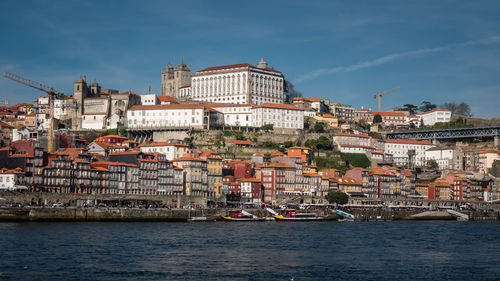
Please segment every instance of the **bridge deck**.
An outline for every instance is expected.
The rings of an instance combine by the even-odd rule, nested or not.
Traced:
[[[426,130],[404,131],[397,132],[387,133],[387,139],[394,139],[417,140],[422,140],[445,139],[454,139],[487,138],[491,138],[500,136],[500,126],[495,126],[493,127],[482,127],[462,128],[452,129],[430,130]]]

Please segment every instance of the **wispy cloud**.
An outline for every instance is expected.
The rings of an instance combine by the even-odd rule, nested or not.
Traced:
[[[361,62],[356,64],[345,66],[337,66],[335,67],[318,69],[309,73],[299,76],[294,82],[295,84],[316,78],[323,75],[337,73],[350,72],[366,68],[373,67],[391,62],[401,58],[446,51],[454,48],[474,46],[487,45],[500,42],[500,36],[493,36],[488,38],[463,42],[432,48],[424,48],[411,51],[393,54],[377,58],[373,60]]]

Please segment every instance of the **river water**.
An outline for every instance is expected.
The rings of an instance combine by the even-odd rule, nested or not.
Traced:
[[[236,223],[219,222],[215,223],[0,223],[0,279],[15,280],[296,280],[437,280],[500,280],[500,222],[402,221],[398,222],[312,222],[280,223],[276,222]]]

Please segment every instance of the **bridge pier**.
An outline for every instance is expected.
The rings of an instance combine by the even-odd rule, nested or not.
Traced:
[[[498,149],[499,147],[500,149],[500,136],[494,136],[494,147]]]

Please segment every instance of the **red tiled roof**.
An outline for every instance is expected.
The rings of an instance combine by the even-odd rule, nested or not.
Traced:
[[[304,109],[299,108],[291,104],[286,104],[268,103],[264,103],[255,107],[258,108],[277,108],[282,109],[297,110],[304,111]]]
[[[103,165],[120,166],[137,167],[139,167],[135,164],[121,162],[103,161],[96,161],[91,164],[91,166],[95,165],[99,165],[99,164]]]
[[[255,105],[249,104],[230,104],[219,103],[215,104],[205,104],[205,106],[214,107],[212,108],[227,107],[255,107]]]
[[[375,150],[375,148],[370,146],[354,145],[343,144],[339,144],[339,146],[345,147],[360,148],[372,149]]]
[[[421,113],[417,114],[420,115],[426,114],[439,111],[446,112],[451,112],[450,110],[446,109],[435,109]]]
[[[430,142],[425,140],[420,141],[412,140],[387,140],[384,142],[388,143],[392,143],[409,144],[426,145],[434,145]]]
[[[100,112],[102,113],[85,113],[81,115],[105,115],[108,113],[104,112]]]
[[[237,181],[244,182],[261,182],[261,180],[256,178],[241,178],[236,180],[239,180]]]
[[[340,136],[351,137],[366,138],[370,138],[370,136],[366,135],[357,134],[343,133],[338,133],[334,136]]]
[[[172,160],[173,162],[180,161],[198,161],[202,162],[203,160],[198,158],[190,157],[184,157],[180,158]]]
[[[163,104],[161,105],[137,105],[133,106],[128,110],[158,110],[165,109],[163,110],[174,109],[212,109],[204,105],[198,104]]]
[[[126,151],[124,152],[116,152],[110,153],[110,157],[112,155],[127,155],[138,154],[142,152],[140,151]]]
[[[305,150],[309,150],[311,149],[307,147],[297,146],[293,146],[288,148],[289,149],[300,149]]]
[[[489,153],[494,154],[500,154],[500,150],[483,150],[479,151],[479,154],[485,154]]]
[[[179,103],[175,98],[168,96],[158,96],[158,100],[161,102],[169,102],[177,104]]]
[[[260,69],[248,63],[241,63],[239,64],[225,65],[210,67],[197,71],[198,72],[212,71],[219,70],[229,69],[236,68],[241,68],[245,67],[257,69]],[[281,72],[272,68],[267,67],[265,70],[281,73]]]
[[[143,143],[138,146],[139,147],[150,147],[167,146],[179,146],[188,147],[188,145],[186,144],[173,143],[161,142],[154,142],[150,143]]]
[[[102,140],[100,139],[109,138],[114,138],[123,139],[127,140],[129,138],[117,135],[106,135],[101,137],[100,137],[95,140],[100,141]]]
[[[322,99],[314,97],[308,97],[304,99],[310,102],[319,102],[324,101],[327,99]]]
[[[280,163],[272,162],[274,163],[270,163],[265,166],[265,167],[274,168],[295,168],[295,167],[289,164],[284,163]]]
[[[252,141],[246,140],[226,140],[226,142],[233,143],[233,144],[246,145],[252,145],[253,143]]]
[[[402,112],[372,112],[373,115],[378,115],[376,114],[383,116],[399,116],[403,117],[406,115]]]

